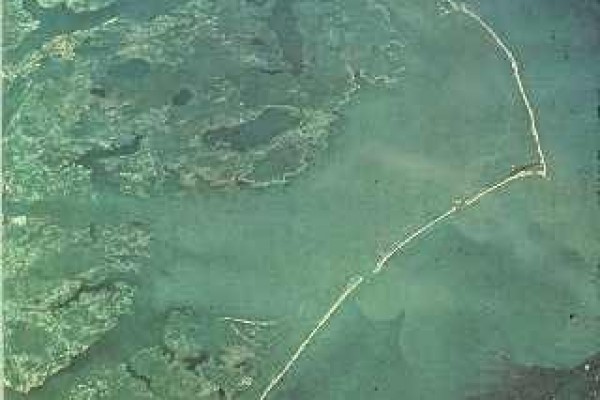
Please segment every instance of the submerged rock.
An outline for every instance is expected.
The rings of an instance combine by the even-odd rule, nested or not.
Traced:
[[[188,89],[184,88],[179,91],[173,96],[171,101],[174,106],[183,106],[189,103],[192,99],[194,95],[192,91]]]
[[[301,119],[301,115],[295,110],[291,108],[277,107],[268,107],[254,118],[232,126],[227,126],[214,129],[208,131],[203,134],[203,139],[208,146],[213,147],[217,147],[222,146],[240,152],[248,151],[258,147],[267,145],[276,137],[296,128]]]
[[[493,377],[497,382],[476,395],[470,396],[468,400],[496,400],[523,399],[534,400],[557,399],[596,399],[600,397],[600,353],[596,353],[571,368],[547,367],[535,365],[523,365],[513,362],[509,359],[504,359],[498,371],[498,375]]]

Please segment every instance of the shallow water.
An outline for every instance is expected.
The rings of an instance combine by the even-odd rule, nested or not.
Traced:
[[[113,137],[139,132],[148,139],[151,163],[141,156],[114,166],[96,157],[83,192],[44,193],[42,198],[8,193],[3,201],[6,215],[45,218],[70,229],[135,221],[144,226],[151,238],[138,272],[126,278],[136,288],[132,307],[81,353],[28,394],[8,389],[6,399],[133,398],[131,392],[110,390],[129,384],[113,379],[104,395],[84,396],[82,387],[106,371],[127,376],[118,365],[139,365],[131,360],[147,349],[164,345],[168,316],[174,309],[189,309],[210,319],[226,316],[276,321],[276,332],[265,348],[259,348],[251,386],[235,392],[235,398],[256,399],[353,275],[370,276],[313,341],[270,397],[274,399],[462,399],[485,392],[501,379],[501,354],[517,364],[570,368],[600,350],[598,199],[598,58],[597,3],[548,1],[499,3],[488,1],[470,5],[504,38],[522,64],[524,81],[538,114],[542,145],[547,155],[551,180],[529,178],[515,182],[439,225],[392,258],[381,275],[369,275],[382,251],[462,198],[507,175],[512,167],[532,162],[534,154],[526,116],[508,62],[473,21],[455,13],[443,16],[438,3],[410,1],[320,2],[294,1],[295,19],[287,6],[275,5],[270,24],[274,33],[254,40],[282,47],[267,56],[273,58],[267,78],[256,78],[246,67],[247,49],[240,46],[238,67],[224,48],[215,49],[215,60],[194,59],[204,53],[155,47],[169,36],[169,23],[151,18],[177,9],[162,4],[146,8],[117,0],[110,10],[124,20],[77,43],[86,53],[83,68],[70,59],[42,59],[40,68],[20,75],[6,91],[5,137],[27,134],[27,129],[44,123],[30,116],[14,120],[45,101],[23,102],[19,80],[35,88],[51,88],[67,76],[80,76],[82,84],[105,83],[107,100],[92,100],[84,111],[72,111],[73,99],[57,96],[58,103],[45,102],[48,110],[67,109],[52,132],[41,164],[53,166],[52,152],[70,149],[115,149]],[[316,139],[268,129],[245,141],[251,152],[232,146],[215,155],[200,144],[205,125],[239,136],[253,132],[226,126],[252,118],[263,105],[288,104],[302,111],[305,126],[319,125],[318,110],[335,118]],[[138,38],[134,28],[145,21],[156,23],[150,47],[121,47],[122,57],[161,58],[146,73],[113,67],[117,61],[100,58],[124,38]],[[7,51],[4,64],[22,66],[19,59],[57,33],[66,22],[50,19],[44,31],[30,33],[16,50]],[[181,384],[174,374],[167,392],[149,372],[149,387],[133,385],[136,398],[190,398],[176,393]],[[249,188],[242,174],[266,159],[273,160],[272,177],[288,183]],[[283,40],[287,24],[327,22],[325,15],[333,16],[329,42],[321,47],[320,36],[289,27],[290,41]],[[269,27],[255,24],[255,8],[244,6],[244,13],[214,24],[239,24],[239,37]],[[210,78],[220,70],[243,90],[228,97],[226,84],[214,90]],[[185,86],[193,88],[194,96],[182,105],[164,105]],[[344,48],[347,66],[361,71],[352,82],[342,61],[322,55]],[[385,59],[377,46],[393,43],[398,60]],[[73,257],[65,252],[50,267],[69,278],[59,259]],[[10,141],[4,145],[5,158],[22,150]],[[14,178],[22,187],[36,183],[25,174]],[[211,95],[224,95],[231,104],[212,103]],[[305,161],[307,166],[285,176],[277,167],[287,171]],[[373,82],[376,75],[391,75],[390,83]],[[166,177],[154,185],[153,167]],[[62,140],[62,130],[84,134]],[[199,1],[179,3],[212,9]],[[124,181],[128,170],[141,177]],[[91,28],[75,22],[77,33]],[[254,2],[257,9],[277,2]],[[377,19],[385,28],[369,30]],[[190,43],[207,45],[201,36]],[[20,167],[16,160],[5,169]]]

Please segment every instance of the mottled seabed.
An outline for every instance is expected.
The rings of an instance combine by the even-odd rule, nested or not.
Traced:
[[[354,274],[369,276],[381,251],[463,198],[536,158],[527,119],[508,61],[478,25],[442,2],[398,0],[147,0],[4,0],[3,35],[3,286],[5,399],[257,399]],[[524,82],[535,108],[550,179],[526,179],[515,182],[447,220],[392,259],[381,274],[366,280],[314,339],[269,397],[275,399],[565,399],[585,400],[599,397],[600,303],[598,170],[599,166],[600,6],[593,0],[492,2],[468,3],[505,40],[521,63]]]

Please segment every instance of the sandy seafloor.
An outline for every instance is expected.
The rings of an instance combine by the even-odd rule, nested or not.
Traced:
[[[339,113],[325,148],[317,153],[311,165],[287,184],[255,189],[201,187],[182,196],[156,195],[139,198],[106,191],[95,193],[92,209],[78,212],[103,220],[134,218],[148,224],[152,237],[148,264],[136,279],[137,290],[132,311],[120,317],[118,324],[63,370],[26,395],[8,389],[4,398],[12,400],[67,400],[75,385],[101,368],[112,368],[161,340],[165,311],[186,306],[197,312],[277,321],[283,332],[260,360],[260,371],[249,389],[236,394],[236,398],[254,400],[354,274],[369,274],[379,252],[416,227],[447,209],[454,198],[464,196],[505,175],[511,167],[531,161],[533,152],[526,117],[507,61],[473,21],[456,14],[441,16],[436,2],[391,0],[387,2],[404,37],[403,70],[395,86],[362,85]],[[590,0],[485,1],[469,4],[504,38],[522,64],[523,80],[537,112],[542,145],[549,167],[549,180],[530,178],[515,182],[449,220],[393,258],[382,273],[365,283],[309,346],[270,398],[296,400],[355,400],[362,399],[451,400],[497,398],[480,395],[497,387],[508,387],[501,377],[513,364],[570,369],[600,351],[600,280],[599,187],[600,3]],[[563,388],[560,399],[578,399],[582,392]],[[73,211],[59,204],[51,211],[67,218]]]

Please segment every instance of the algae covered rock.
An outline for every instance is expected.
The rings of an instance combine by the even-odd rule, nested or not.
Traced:
[[[7,53],[5,70],[9,103],[5,121],[9,189],[27,198],[38,198],[45,189],[52,194],[83,190],[88,179],[93,188],[111,188],[127,194],[144,195],[163,190],[188,190],[203,186],[241,185],[254,187],[286,182],[305,169],[326,145],[340,110],[363,83],[394,82],[402,72],[398,53],[399,37],[385,3],[335,0],[315,6],[314,1],[300,0],[241,1],[236,0],[208,1],[192,0],[161,4],[151,2],[138,11],[134,2],[121,2],[78,0],[41,2],[28,0],[25,6],[13,11],[16,24],[11,29],[31,45]],[[27,179],[53,182],[48,189],[36,184],[25,190],[20,183]],[[36,166],[37,176],[29,176],[21,169],[21,159]],[[52,23],[62,17],[64,28]]]
[[[116,0],[50,0],[39,0],[40,5],[47,7],[54,7],[59,6],[63,4],[68,8],[73,10],[77,12],[97,10],[105,7],[116,2]]]
[[[124,224],[119,226],[95,227],[92,231],[88,228],[63,227],[48,218],[19,216],[5,217],[4,228],[3,277],[4,290],[3,309],[4,315],[5,353],[4,378],[6,386],[16,391],[25,393],[44,384],[47,378],[59,372],[70,365],[105,334],[116,326],[120,317],[131,311],[135,290],[128,277],[142,264],[147,255],[148,236],[142,227]]]
[[[170,311],[165,321],[163,340],[154,346],[141,349],[125,362],[113,368],[107,367],[100,369],[84,381],[75,385],[69,395],[69,400],[115,399],[127,398],[138,399],[182,400],[194,398],[207,399],[232,399],[247,391],[253,389],[269,347],[275,339],[276,326],[270,322],[219,318],[209,314],[202,314],[186,308]]]
[[[4,53],[17,47],[21,42],[25,38],[38,27],[39,23],[23,6],[22,1],[7,1],[3,2],[3,42],[2,51]]]

